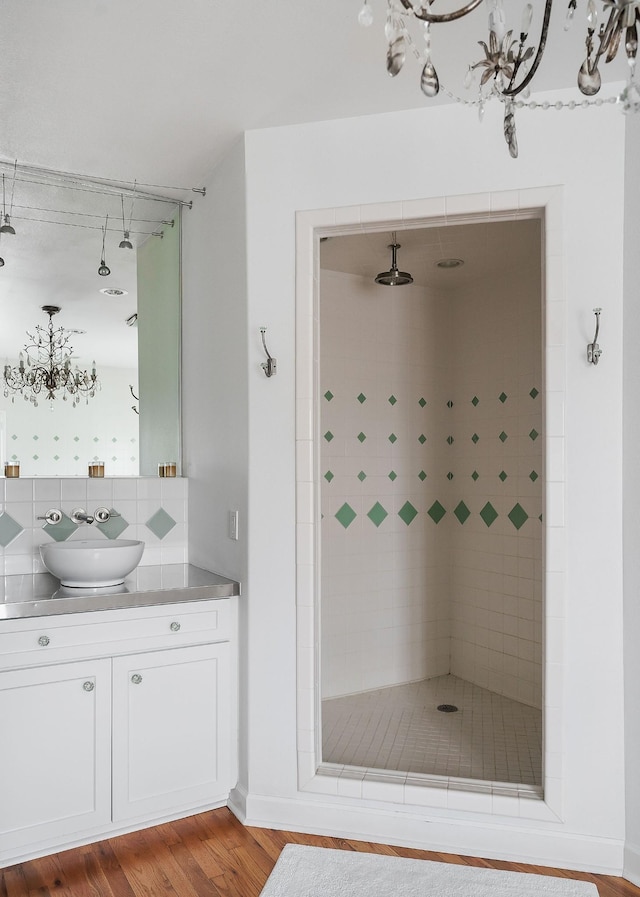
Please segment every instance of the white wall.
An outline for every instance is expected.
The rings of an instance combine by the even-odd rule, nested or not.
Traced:
[[[251,605],[247,566],[248,538],[248,398],[245,202],[244,146],[240,143],[215,171],[207,184],[207,194],[183,214],[183,324],[182,403],[184,472],[189,478],[189,562],[241,581],[243,594],[239,607],[241,633],[240,708],[242,732],[247,732],[247,618]],[[239,511],[239,541],[228,538],[228,510]],[[246,737],[240,741],[240,769],[244,782],[247,778]]]
[[[248,395],[249,433],[249,549],[246,577],[252,591],[244,606],[243,635],[246,713],[240,734],[246,756],[233,806],[251,824],[328,831],[460,852],[621,871],[624,830],[621,511],[622,269],[624,119],[611,107],[587,111],[518,113],[520,160],[511,160],[504,146],[498,109],[489,109],[481,129],[472,111],[451,107],[253,132],[246,134],[247,318],[222,290],[217,318],[210,306],[213,233],[202,234],[200,255],[185,253],[185,280],[193,285],[185,345],[199,349],[199,373],[210,376],[213,407],[203,407],[187,396],[186,434],[197,479],[190,494],[214,498],[213,474],[224,495],[241,478],[242,456],[216,470],[205,449],[220,444],[239,414],[218,383],[225,374],[238,403]],[[311,426],[295,407],[295,211],[360,205],[368,221],[380,217],[375,203],[397,202],[399,218],[414,199],[556,186],[563,190],[567,320],[554,321],[557,343],[567,345],[548,359],[566,385],[567,487],[556,510],[567,522],[565,605],[553,633],[552,653],[562,649],[564,664],[547,674],[564,673],[565,714],[560,723],[565,751],[554,770],[563,801],[561,818],[537,819],[537,801],[518,820],[511,817],[498,796],[489,814],[474,812],[474,793],[451,789],[438,809],[393,803],[395,788],[382,785],[366,799],[299,791],[296,768],[296,539],[295,436]],[[207,537],[195,533],[196,511],[190,520],[198,559],[232,557],[222,549],[218,503],[210,503]],[[606,353],[597,369],[586,365],[585,350],[593,329],[592,306],[605,305]],[[217,174],[218,191],[236,223],[239,215],[232,191],[242,192],[239,164],[230,161],[234,176],[226,186]],[[240,353],[230,370],[211,346],[213,320]],[[268,381],[262,373],[259,328],[264,325],[279,366],[277,376]],[[197,321],[208,323],[208,340],[197,333]],[[230,436],[230,443],[241,452],[244,439]],[[607,227],[592,228],[595,214]],[[195,361],[186,382],[195,384]],[[243,572],[241,563],[224,573]],[[300,355],[314,351],[309,341]],[[241,290],[231,287],[239,303]]]
[[[626,759],[625,769],[626,826],[625,876],[640,886],[640,765],[637,760],[640,741],[640,653],[637,648],[640,635],[640,553],[638,549],[638,512],[640,501],[640,466],[638,462],[638,446],[640,442],[640,404],[638,400],[638,385],[640,381],[640,257],[638,250],[640,243],[640,183],[637,167],[640,150],[640,116],[629,116],[627,124],[626,161],[624,292],[624,380],[623,389],[624,411],[624,569],[625,727]],[[604,331],[600,345],[605,347]]]

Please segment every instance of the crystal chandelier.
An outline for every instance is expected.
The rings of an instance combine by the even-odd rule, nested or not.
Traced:
[[[73,349],[69,341],[72,334],[80,332],[61,328],[54,329],[52,319],[61,309],[57,306],[46,305],[41,308],[49,317],[48,327],[36,325],[34,334],[27,331],[28,342],[19,356],[19,363],[14,368],[7,364],[4,368],[4,398],[13,393],[12,402],[17,392],[37,408],[39,396],[42,392],[51,403],[60,393],[64,402],[71,396],[73,408],[79,403],[82,396],[88,401],[100,388],[94,361],[91,374],[76,367],[72,369],[71,362]]]
[[[489,42],[479,41],[485,57],[469,63],[464,84],[469,89],[478,75],[478,99],[466,104],[478,106],[481,118],[486,100],[497,98],[504,103],[504,134],[511,156],[516,158],[518,154],[515,117],[516,110],[523,107],[546,47],[553,0],[545,0],[540,36],[537,46],[529,45],[529,31],[533,16],[533,6],[528,2],[524,7],[519,30],[508,29],[503,0],[485,0],[489,9]],[[552,108],[560,109],[603,104],[605,99],[591,100],[601,88],[600,62],[611,63],[622,47],[629,65],[629,78],[620,96],[606,101],[619,102],[624,112],[640,111],[640,87],[634,78],[638,44],[638,23],[640,19],[640,0],[586,0],[586,54],[577,71],[577,86],[586,99],[581,102],[555,103]],[[455,100],[466,102],[442,87],[431,57],[431,27],[435,24],[449,23],[462,18],[479,7],[483,0],[474,0],[451,12],[436,12],[437,0],[387,0],[385,34],[387,41],[387,72],[394,78],[402,68],[409,49],[422,64],[420,86],[426,97],[435,97],[442,90]],[[374,22],[369,0],[365,0],[358,17],[361,26],[369,26]],[[423,49],[419,48],[410,31],[411,21],[419,22],[423,33]],[[570,27],[578,5],[578,0],[569,0],[565,28]],[[550,103],[537,104],[532,101],[528,106],[550,108]]]

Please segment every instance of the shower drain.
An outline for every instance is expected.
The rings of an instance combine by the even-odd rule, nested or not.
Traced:
[[[437,710],[441,712],[448,713],[458,712],[458,706],[451,704],[441,704],[437,706]]]

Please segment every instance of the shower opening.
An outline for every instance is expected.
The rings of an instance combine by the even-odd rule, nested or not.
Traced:
[[[388,264],[391,229],[332,236],[320,243],[318,492],[320,499],[320,625],[321,765],[416,776],[454,778],[527,786],[542,793],[542,705],[544,411],[541,218],[427,226],[396,232],[398,262],[414,282],[390,286],[375,284],[376,273]]]

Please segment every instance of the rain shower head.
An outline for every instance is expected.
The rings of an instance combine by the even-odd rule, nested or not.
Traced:
[[[392,235],[393,242],[387,247],[392,250],[392,263],[389,271],[379,273],[375,278],[375,282],[381,285],[394,286],[411,284],[414,278],[407,272],[398,271],[397,260],[397,250],[402,247],[396,241],[395,231]]]

